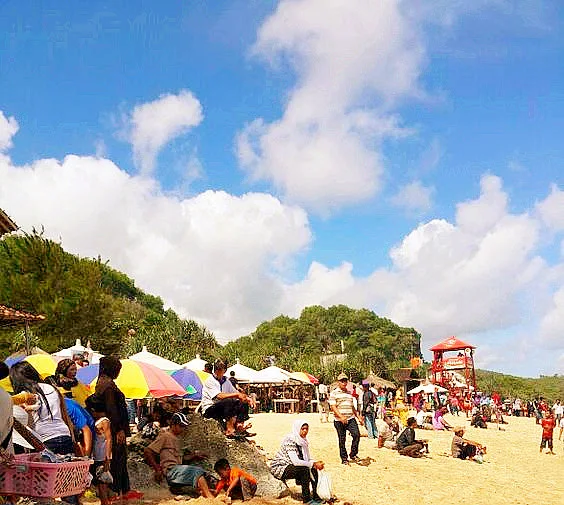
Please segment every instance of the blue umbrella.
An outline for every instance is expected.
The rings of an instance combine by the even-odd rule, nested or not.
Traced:
[[[172,372],[171,377],[183,387],[187,392],[186,399],[201,400],[202,394],[203,383],[209,375],[205,372],[198,372],[185,368]]]

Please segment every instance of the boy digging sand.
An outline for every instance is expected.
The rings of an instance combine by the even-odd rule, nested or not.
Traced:
[[[218,483],[215,489],[217,495],[226,486],[226,495],[232,499],[240,499],[244,501],[250,499],[255,495],[257,487],[257,480],[251,475],[243,470],[235,467],[231,467],[227,459],[221,458],[214,464],[214,469],[221,479]]]

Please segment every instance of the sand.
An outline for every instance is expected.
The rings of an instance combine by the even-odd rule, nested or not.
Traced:
[[[458,460],[449,457],[452,433],[417,430],[417,438],[428,438],[431,453],[429,458],[413,459],[401,456],[395,451],[383,448],[378,450],[376,440],[361,437],[359,457],[372,457],[375,461],[366,467],[356,465],[344,466],[340,464],[336,434],[332,423],[321,423],[317,414],[259,414],[253,416],[253,431],[257,432],[256,442],[270,455],[275,453],[284,434],[288,433],[294,420],[300,418],[306,419],[310,425],[309,439],[313,457],[324,461],[333,481],[333,491],[341,504],[375,505],[380,504],[460,504],[477,505],[540,504],[557,505],[564,504],[564,443],[558,440],[558,428],[555,432],[555,455],[539,454],[541,429],[532,418],[507,418],[509,424],[503,426],[504,431],[497,430],[493,423],[488,430],[471,428],[465,417],[447,416],[447,421],[454,425],[464,425],[468,428],[465,437],[488,446],[484,464]],[[298,504],[296,500],[288,497],[280,500],[266,501],[254,498],[249,504]],[[153,501],[169,505],[183,503],[153,495]],[[219,502],[200,498],[189,502],[198,505]],[[291,489],[298,491],[290,480]],[[350,437],[346,444],[350,448]]]

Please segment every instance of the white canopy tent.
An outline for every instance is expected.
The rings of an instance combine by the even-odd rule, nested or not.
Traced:
[[[420,393],[431,394],[435,392],[435,391],[440,392],[448,392],[448,389],[445,388],[435,384],[424,384],[426,385],[421,385],[408,391],[407,390],[407,394],[415,394]]]
[[[147,347],[143,345],[142,351],[133,355],[129,357],[129,359],[137,362],[141,362],[149,364],[154,366],[164,371],[174,371],[179,370],[183,368],[182,366],[172,361],[168,360],[148,351]]]
[[[86,347],[82,345],[80,339],[76,339],[75,345],[52,354],[54,357],[62,359],[66,358],[73,359],[76,355],[81,354],[85,356],[88,360],[90,364],[98,364],[100,359],[103,355],[95,351],[93,351],[90,345],[90,342],[88,342]]]
[[[227,369],[226,374],[229,377],[233,371],[236,379],[242,382],[255,382],[254,380],[258,372],[251,368],[241,364],[239,359],[236,359],[236,363]]]
[[[257,372],[252,382],[255,383],[269,383],[273,384],[302,383],[305,381],[294,377],[292,377],[292,373],[281,368],[276,366],[270,366]]]
[[[201,359],[199,353],[198,355],[197,353],[195,358],[183,364],[182,367],[187,368],[194,371],[204,371],[204,368],[207,363],[208,362],[202,359]]]

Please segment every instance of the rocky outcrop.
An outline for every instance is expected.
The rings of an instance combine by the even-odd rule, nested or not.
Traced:
[[[205,419],[200,414],[192,414],[188,416],[190,420],[190,427],[186,429],[184,437],[184,447],[189,450],[199,450],[208,454],[208,459],[201,464],[205,469],[214,475],[213,466],[219,458],[226,458],[232,466],[236,466],[244,469],[256,477],[258,481],[257,496],[269,498],[277,498],[287,494],[287,487],[271,475],[266,459],[252,442],[227,439],[216,421]],[[128,463],[128,469],[132,485],[136,488],[145,488],[158,485],[152,480],[152,470],[143,463],[143,450],[151,442],[136,434],[130,441],[129,447],[130,455]]]

